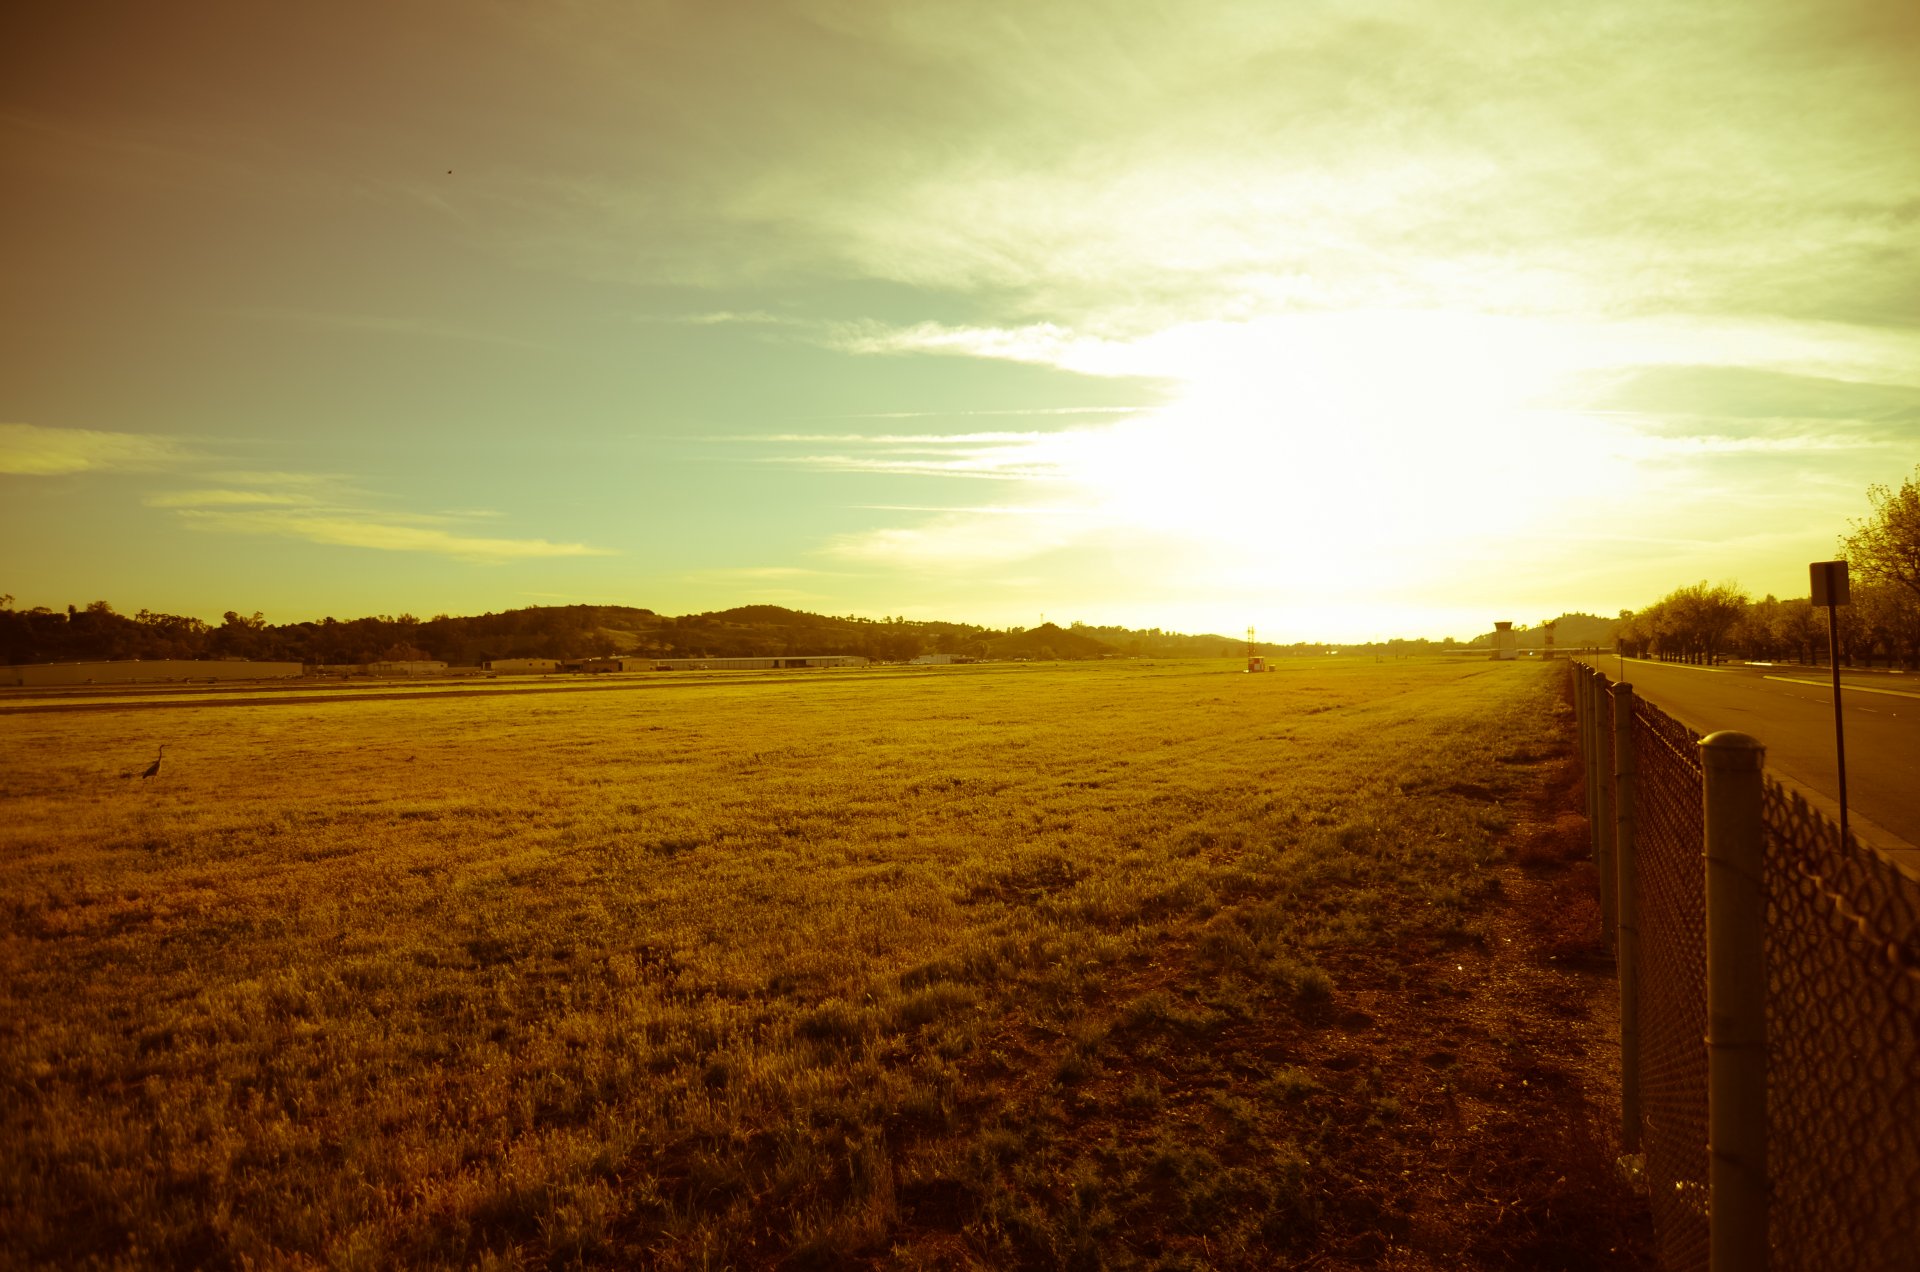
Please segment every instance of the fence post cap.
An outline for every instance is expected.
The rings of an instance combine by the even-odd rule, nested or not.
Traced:
[[[1721,730],[1700,738],[1698,743],[1705,763],[1718,767],[1730,768],[1759,767],[1765,754],[1765,745],[1755,738],[1742,732],[1730,730]]]

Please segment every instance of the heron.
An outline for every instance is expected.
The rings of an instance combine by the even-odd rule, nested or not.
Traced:
[[[164,744],[162,744],[155,759],[140,775],[143,781],[154,776],[159,773],[164,755]]]

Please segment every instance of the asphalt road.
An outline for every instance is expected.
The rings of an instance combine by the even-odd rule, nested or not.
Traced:
[[[1630,682],[1637,693],[1702,735],[1727,728],[1750,734],[1766,745],[1767,770],[1795,785],[1816,804],[1837,817],[1838,786],[1831,690],[1827,669],[1794,665],[1747,665],[1707,668],[1629,659],[1624,662],[1606,656],[1582,659],[1614,680]],[[1913,851],[1920,842],[1920,676],[1844,672],[1841,694],[1845,730],[1849,816],[1857,838],[1891,851]]]

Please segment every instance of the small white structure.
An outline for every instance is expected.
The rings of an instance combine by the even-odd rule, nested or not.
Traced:
[[[604,656],[570,661],[561,661],[558,665],[558,670],[590,673],[604,673],[655,670],[655,659],[648,657]]]
[[[926,653],[918,656],[910,660],[910,665],[951,665],[954,661],[954,655],[950,653]]]
[[[486,670],[498,673],[539,673],[556,671],[559,666],[558,660],[549,658],[507,658],[487,661],[483,665]]]
[[[779,656],[757,657],[666,658],[649,660],[653,670],[750,670],[859,667],[868,665],[868,658],[855,655],[816,655],[804,656],[783,655]]]
[[[1516,660],[1518,655],[1517,644],[1517,636],[1510,621],[1498,621],[1495,625],[1494,642],[1492,658],[1496,660]]]
[[[447,665],[444,661],[434,660],[394,660],[374,662],[367,665],[368,674],[376,676],[414,676],[435,674],[446,671]]]

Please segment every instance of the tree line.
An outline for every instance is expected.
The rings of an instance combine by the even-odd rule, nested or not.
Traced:
[[[301,662],[310,665],[353,665],[385,660],[431,659],[464,666],[505,658],[581,659],[614,655],[708,657],[851,653],[885,661],[898,660],[987,630],[952,624],[908,624],[903,620],[832,619],[764,606],[675,617],[631,607],[578,605],[525,608],[473,616],[441,615],[424,620],[408,613],[270,625],[260,613],[226,612],[217,625],[194,617],[142,610],[124,615],[104,600],[60,610],[17,610],[1,596],[0,661],[14,663],[138,659],[237,659]]]
[[[615,655],[706,658],[852,654],[880,662],[900,662],[928,652],[980,657],[1003,657],[1024,629],[997,629],[966,623],[822,615],[759,604],[675,617],[642,608],[588,605],[531,607],[473,616],[440,615],[424,620],[407,613],[271,625],[258,613],[226,612],[218,624],[193,617],[144,610],[127,616],[104,600],[61,609],[15,609],[10,596],[0,595],[0,664],[136,659],[240,659],[324,665],[356,665],[387,660],[428,659],[469,666],[506,658],[582,659]],[[1077,623],[1046,645],[1051,657],[1096,657],[1113,650],[1093,637],[1096,630],[1124,652],[1148,656],[1215,656],[1236,646],[1219,636],[1189,636],[1157,629],[1089,628]]]
[[[1825,608],[1815,610],[1809,598],[1779,599],[1769,594],[1756,602],[1735,583],[1708,584],[1704,581],[1676,589],[1641,611],[1623,611],[1614,638],[1624,653],[1672,661],[1710,663],[1731,655],[1762,661],[1817,662],[1827,658],[1828,635]],[[1851,665],[1899,665],[1920,670],[1920,465],[1899,488],[1876,484],[1868,489],[1870,515],[1850,523],[1850,532],[1839,537],[1839,553],[1849,564],[1851,602],[1837,611],[1842,662]]]

